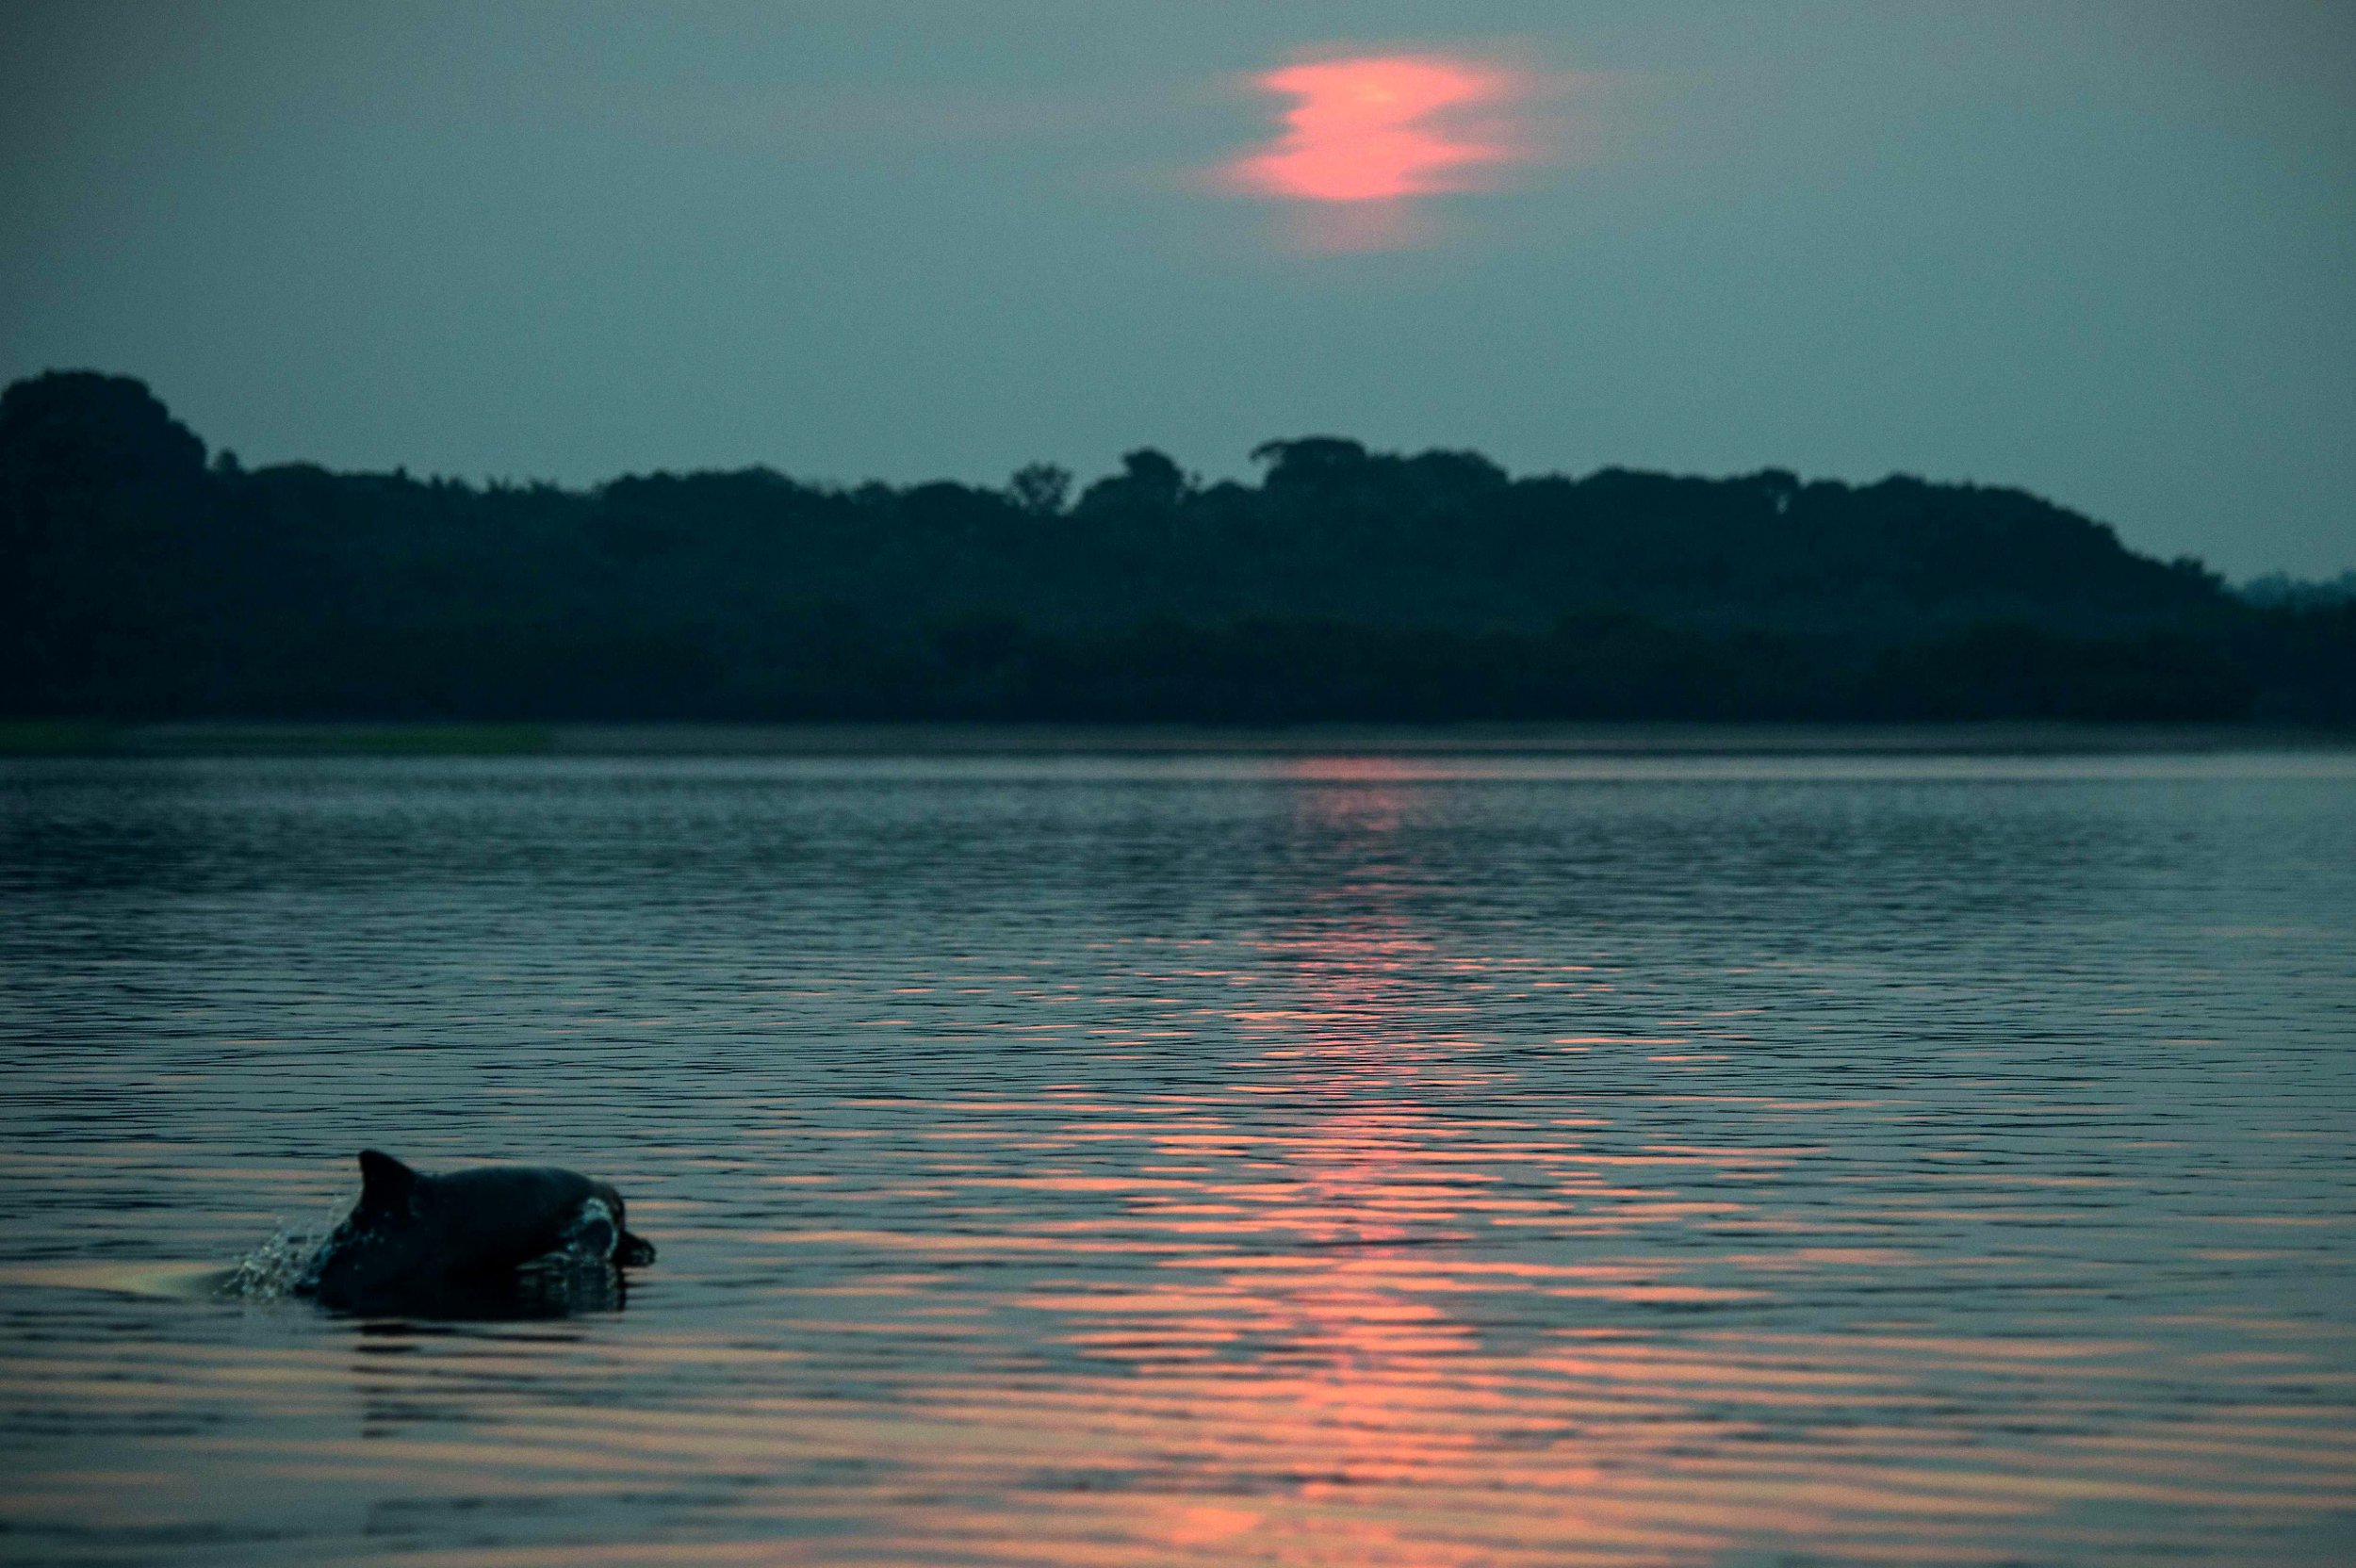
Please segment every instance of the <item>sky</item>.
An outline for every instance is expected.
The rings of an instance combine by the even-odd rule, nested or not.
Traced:
[[[2332,0],[1598,1],[1564,0],[769,0],[757,4],[0,1],[0,379],[76,367],[139,375],[202,435],[245,460],[584,483],[630,471],[767,465],[804,479],[996,482],[1033,460],[1097,475],[1148,444],[1208,477],[1245,476],[1263,440],[1331,433],[1383,449],[1476,448],[1521,473],[1619,466],[1721,475],[1772,466],[1863,483],[1892,472],[2028,488],[2110,523],[2139,550],[2197,555],[2233,577],[2356,567],[2356,7]]]

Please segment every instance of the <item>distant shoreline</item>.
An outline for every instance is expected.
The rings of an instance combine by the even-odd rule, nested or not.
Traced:
[[[1151,448],[1072,497],[1069,474],[1033,466],[1004,487],[809,483],[765,469],[622,477],[590,490],[489,485],[219,460],[137,380],[61,371],[0,390],[0,503],[13,574],[0,574],[0,713],[52,722],[13,749],[746,752],[933,750],[1659,749],[1849,748],[2148,746],[2137,731],[2058,726],[2356,726],[2356,605],[2322,590],[2268,607],[2235,596],[2199,561],[2139,556],[2107,526],[2024,491],[1893,477],[1862,487],[1771,469],[1716,480],[1620,469],[1516,476],[1472,451],[1382,452],[1333,435],[1266,443],[1259,482],[1201,484]],[[89,727],[96,716],[211,722],[205,733]],[[270,729],[269,719],[337,718],[359,727]],[[616,731],[585,720],[659,720],[680,728]]]
[[[1342,753],[1419,755],[2101,754],[2356,749],[2356,729],[2258,724],[2174,725],[2002,721],[1929,724],[1700,722],[1407,724],[1311,724],[1264,727],[1115,724],[1017,724],[976,722],[757,724],[441,724],[0,721],[0,758],[61,757],[204,758],[248,757],[704,757],[950,755],[1306,755]]]

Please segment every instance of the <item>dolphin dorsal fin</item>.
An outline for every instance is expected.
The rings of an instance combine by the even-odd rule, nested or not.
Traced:
[[[357,1211],[366,1214],[401,1213],[413,1211],[424,1177],[394,1157],[374,1150],[363,1150],[358,1156],[363,1184]]]

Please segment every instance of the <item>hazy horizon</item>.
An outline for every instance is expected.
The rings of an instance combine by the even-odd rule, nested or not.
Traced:
[[[2025,488],[2112,525],[2138,551],[2197,555],[2229,575],[2331,576],[2356,557],[2356,17],[2322,5],[1680,8],[1474,0],[1433,32],[1427,8],[1383,2],[1120,9],[1033,0],[975,11],[921,5],[411,7],[386,13],[261,5],[13,8],[0,106],[0,380],[77,367],[139,376],[208,442],[245,460],[584,483],[633,471],[767,465],[804,479],[993,482],[1039,459],[1092,476],[1149,444],[1210,477],[1246,474],[1259,441],[1329,432],[1385,449],[1477,448],[1518,473],[1629,466],[1717,475],[1772,467],[1863,483],[1894,472]],[[1489,118],[1402,151],[1395,170],[1334,172],[1303,124],[1301,67],[1357,58],[1442,61],[1435,102]],[[1322,197],[1399,190],[1377,223]]]

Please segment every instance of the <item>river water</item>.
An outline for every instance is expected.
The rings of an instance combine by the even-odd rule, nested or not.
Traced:
[[[50,1563],[1304,1565],[2309,1562],[2356,1561],[2356,753],[2116,757],[1073,757],[14,761],[0,778],[0,1560]],[[193,1282],[322,1227],[352,1195],[362,1146],[434,1169],[505,1158],[568,1165],[614,1181],[661,1254],[614,1310],[518,1321],[363,1320]]]

